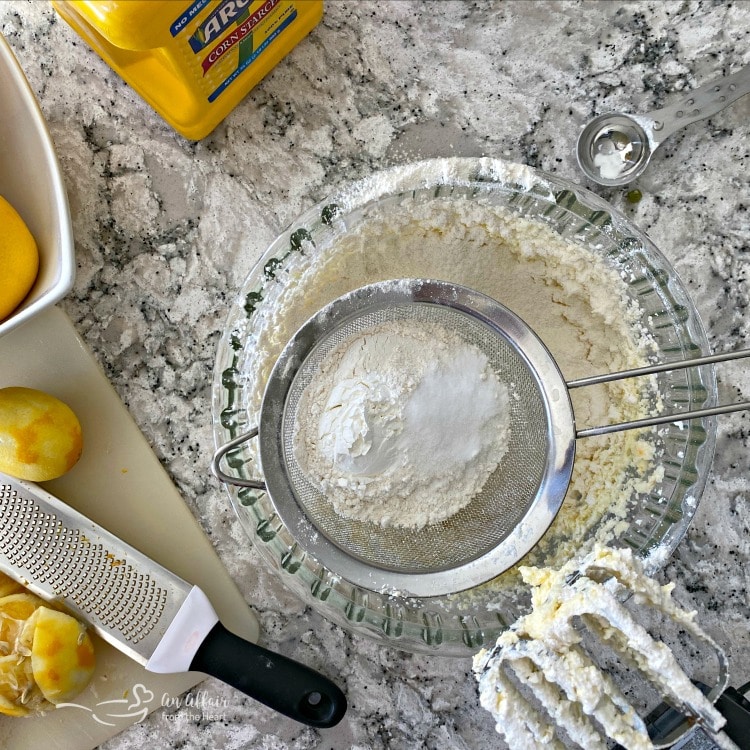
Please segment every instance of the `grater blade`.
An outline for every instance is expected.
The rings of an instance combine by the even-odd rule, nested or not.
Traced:
[[[144,666],[153,654],[193,587],[134,548],[37,486],[0,474],[0,570],[21,583],[45,600],[58,602],[89,623],[99,636]]]

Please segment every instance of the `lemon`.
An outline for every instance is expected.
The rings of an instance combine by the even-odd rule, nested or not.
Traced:
[[[76,619],[68,614],[45,607],[40,607],[34,614],[35,622],[31,654],[31,661],[34,680],[46,700],[55,703],[67,701],[79,694],[88,684],[92,676],[95,664],[94,647],[84,625]]]
[[[24,299],[33,285],[38,273],[39,265],[39,252],[34,238],[20,215],[4,198],[0,195],[0,321],[8,317]]]
[[[3,573],[0,573],[0,599],[11,594],[22,592],[25,588]]]
[[[33,481],[47,481],[63,475],[75,465],[82,453],[82,430],[79,420],[70,407],[52,395],[35,389],[20,387],[0,388],[0,471],[18,478]]]
[[[16,704],[15,699],[12,700],[5,696],[3,686],[12,679],[14,679],[14,675],[12,667],[8,666],[12,660],[8,658],[0,658],[0,713],[16,717],[28,716],[31,712],[22,705]]]
[[[31,634],[28,627],[29,618],[32,618],[39,607],[44,605],[44,601],[29,592],[0,597],[0,713],[12,716],[22,716],[51,707],[35,684],[31,659]]]
[[[38,607],[44,605],[44,601],[28,591],[25,591],[0,598],[0,642],[7,644],[15,643],[20,634],[23,624],[35,611]]]
[[[90,682],[96,663],[93,643],[84,624],[68,613],[47,606],[42,599],[22,588],[21,592],[0,597],[0,714],[23,716],[49,710],[59,703],[69,701],[81,692]],[[2,582],[7,583],[6,577],[1,574]]]

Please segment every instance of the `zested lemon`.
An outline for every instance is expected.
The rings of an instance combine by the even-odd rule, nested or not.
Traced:
[[[12,386],[0,389],[0,471],[18,478],[36,482],[54,479],[66,473],[77,463],[82,451],[82,429],[77,417],[67,404],[47,393],[36,389]]]
[[[51,710],[55,705],[75,698],[90,682],[95,666],[95,656],[93,643],[84,625],[71,615],[48,606],[43,600],[20,586],[20,591],[0,597],[0,714],[22,716]],[[18,585],[0,572],[0,590],[10,590]]]
[[[32,673],[37,686],[47,700],[54,704],[71,700],[83,690],[90,681],[95,663],[94,647],[83,623],[66,613],[46,607],[39,607],[32,616],[34,625],[31,654]]]
[[[33,285],[38,273],[39,265],[39,253],[35,240],[22,218],[6,199],[0,196],[0,322],[8,317],[24,299]]]

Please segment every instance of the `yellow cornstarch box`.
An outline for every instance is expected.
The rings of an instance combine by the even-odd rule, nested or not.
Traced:
[[[323,12],[323,0],[127,0],[52,0],[53,7],[80,36],[177,131],[191,140],[199,140],[211,132],[260,80],[320,22]]]

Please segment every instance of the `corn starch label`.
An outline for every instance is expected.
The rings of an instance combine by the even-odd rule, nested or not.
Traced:
[[[201,87],[209,102],[215,101],[296,19],[297,11],[292,3],[281,0],[227,0],[217,3],[213,0],[196,0],[169,26],[172,37],[186,39],[184,53],[192,58],[196,76],[201,82]]]

